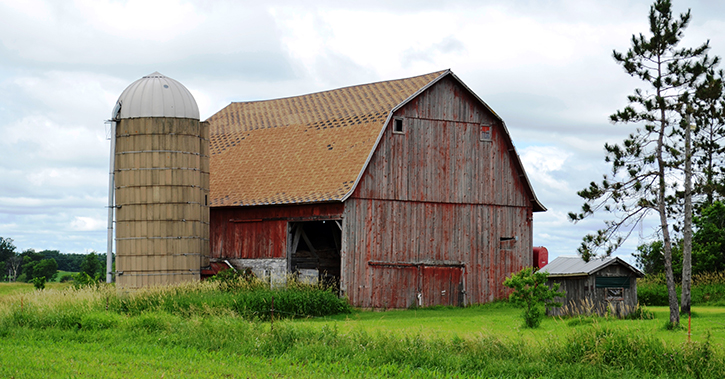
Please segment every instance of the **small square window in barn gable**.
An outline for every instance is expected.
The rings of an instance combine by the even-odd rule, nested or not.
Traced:
[[[502,250],[513,250],[515,247],[516,243],[518,240],[518,236],[513,236],[509,237],[500,237],[500,241],[499,248]]]
[[[480,141],[490,142],[492,138],[492,125],[488,123],[482,123],[480,126],[480,132],[479,137]]]
[[[403,134],[405,133],[404,124],[404,119],[402,118],[395,118],[393,121],[393,133],[398,134]]]

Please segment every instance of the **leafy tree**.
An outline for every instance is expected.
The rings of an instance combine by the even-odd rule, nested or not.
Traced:
[[[693,273],[697,273],[721,271],[725,271],[725,204],[717,200],[711,205],[704,208],[699,217],[695,217],[694,222],[698,229],[694,234],[693,239]]]
[[[590,186],[577,194],[585,200],[580,213],[569,213],[570,219],[576,223],[600,209],[612,213],[615,220],[606,222],[604,228],[586,236],[578,250],[583,259],[587,261],[598,253],[599,249],[604,248],[606,256],[616,250],[646,216],[652,212],[659,216],[660,225],[659,232],[662,236],[665,271],[670,309],[670,323],[679,324],[679,307],[672,268],[672,245],[670,225],[676,199],[676,186],[671,177],[678,160],[682,161],[680,142],[682,113],[694,95],[695,89],[707,70],[713,67],[718,61],[707,58],[708,42],[694,49],[677,47],[690,20],[690,12],[680,15],[679,20],[672,18],[670,0],[656,0],[650,9],[649,20],[650,38],[641,34],[632,36],[632,47],[625,53],[613,52],[614,61],[622,65],[628,75],[638,78],[648,85],[648,89],[635,89],[634,94],[628,97],[629,105],[609,117],[613,123],[635,123],[644,125],[627,137],[622,144],[605,144],[606,160],[612,164],[611,176],[605,175],[601,183],[591,182]]]
[[[44,258],[42,254],[38,253],[33,249],[27,249],[21,253],[22,263],[19,274],[23,277],[26,282],[30,282],[34,277],[34,269],[36,264]]]
[[[655,240],[648,243],[639,245],[637,248],[637,252],[633,253],[637,265],[645,274],[649,275],[664,274],[665,270],[663,244],[662,240]],[[680,240],[672,244],[672,255],[673,273],[681,272],[682,268],[682,245]]]
[[[52,258],[50,259],[44,259],[36,263],[35,267],[33,269],[33,278],[45,278],[46,281],[50,281],[54,280],[57,275],[57,262]]]
[[[98,256],[95,252],[86,255],[83,261],[80,266],[81,272],[86,273],[89,277],[94,278],[101,270],[101,265]]]
[[[664,273],[664,261],[663,244],[661,240],[656,240],[649,243],[640,245],[637,248],[637,252],[633,253],[636,261],[636,264],[645,274],[650,275]]]
[[[0,237],[0,262],[6,262],[10,257],[15,256],[16,252],[16,247],[13,243],[13,239],[9,238]]]
[[[31,282],[34,278],[43,277],[48,281],[53,280],[57,274],[58,265],[54,258],[44,259],[44,255],[32,249],[28,249],[21,254],[23,256],[22,273],[26,282]]]
[[[539,326],[545,314],[545,307],[558,307],[563,304],[552,301],[556,296],[564,296],[566,292],[559,292],[560,283],[556,283],[550,288],[546,284],[548,277],[548,273],[541,271],[534,272],[533,267],[526,267],[517,273],[513,273],[504,280],[504,285],[514,290],[509,297],[510,302],[520,307],[524,308],[523,316],[526,326],[530,328],[535,328]]]

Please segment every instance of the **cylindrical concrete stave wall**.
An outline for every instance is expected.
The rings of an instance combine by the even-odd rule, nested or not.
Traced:
[[[201,268],[209,264],[209,209],[208,205],[209,177],[208,125],[199,121],[198,110],[191,94],[179,83],[156,72],[131,85],[120,98],[121,110],[116,129],[115,176],[116,230],[116,261],[117,283],[119,287],[134,288],[199,280]],[[144,96],[144,91],[154,92],[154,96],[146,96],[152,101],[163,100],[164,89],[180,91],[192,100],[193,109],[189,113],[174,107],[173,100],[178,98],[178,93],[171,97],[172,101],[153,107],[123,95]],[[134,104],[139,111],[124,109],[125,103]],[[189,107],[190,100],[186,99],[180,105]]]

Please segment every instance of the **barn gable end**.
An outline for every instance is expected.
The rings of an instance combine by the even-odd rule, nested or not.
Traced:
[[[542,208],[532,195],[503,122],[451,74],[434,83],[394,112],[358,185],[346,203],[344,219],[351,226],[345,229],[348,250],[343,253],[347,257],[342,286],[355,303],[368,307],[406,307],[417,305],[480,303],[505,297],[506,291],[502,284],[505,276],[532,263],[532,212]]]

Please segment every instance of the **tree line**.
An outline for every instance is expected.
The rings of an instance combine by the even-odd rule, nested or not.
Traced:
[[[725,209],[722,202],[725,197],[725,142],[725,98],[723,70],[719,69],[720,57],[709,55],[709,40],[696,47],[680,47],[684,32],[691,20],[690,11],[673,18],[671,0],[656,0],[649,10],[649,34],[632,35],[630,49],[625,52],[613,51],[613,58],[627,74],[640,80],[643,85],[627,97],[628,105],[609,116],[612,124],[632,124],[637,126],[621,144],[605,144],[605,161],[611,164],[611,172],[577,193],[585,201],[580,211],[569,213],[570,220],[578,222],[600,210],[613,216],[601,229],[584,237],[578,252],[586,260],[613,253],[649,215],[657,216],[659,223],[653,242],[640,246],[636,255],[639,264],[649,273],[664,272],[667,285],[671,324],[679,325],[680,312],[690,314],[691,273],[725,269],[723,247],[725,243],[724,231]],[[681,301],[677,298],[675,273],[681,280]]]
[[[18,251],[11,238],[0,237],[0,281],[14,281],[31,282],[36,278],[42,278],[46,281],[54,281],[60,271],[84,273],[93,278],[104,276],[106,261],[106,254],[93,252],[85,254],[64,254],[57,250],[45,250],[37,251],[33,249],[27,249],[21,252]]]

